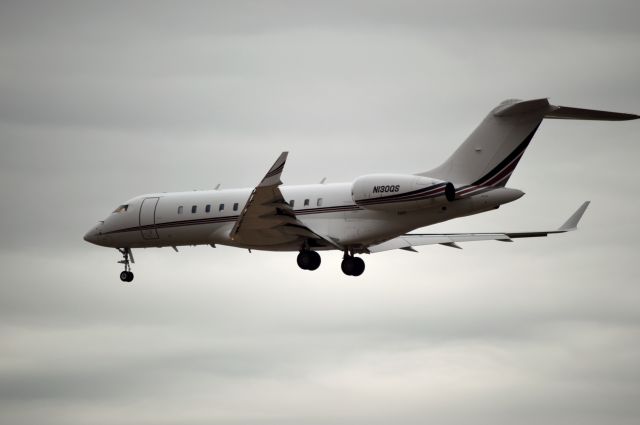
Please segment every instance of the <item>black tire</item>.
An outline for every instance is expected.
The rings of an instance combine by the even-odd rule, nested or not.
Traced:
[[[364,272],[365,268],[365,263],[363,259],[359,257],[354,257],[353,259],[355,267],[352,276],[359,276]]]
[[[133,281],[134,277],[134,274],[133,273],[129,271],[130,272],[126,272],[128,273],[128,277],[127,282],[129,282]]]
[[[312,271],[318,269],[321,263],[321,258],[319,254],[315,251],[308,251],[308,256],[310,257],[311,261],[310,266],[309,264],[308,270]]]
[[[300,268],[304,270],[316,270],[320,266],[321,260],[320,256],[317,252],[309,250],[303,250],[298,254],[297,259],[297,263]]]
[[[309,270],[309,262],[310,264],[309,258],[307,254],[307,251],[300,251],[300,252],[297,257],[297,263],[300,268],[304,270]]]
[[[355,271],[355,266],[354,257],[347,257],[342,260],[341,267],[342,270],[345,275],[352,276],[354,271]]]
[[[122,271],[120,274],[120,280],[124,282],[129,282],[129,272],[125,271]]]

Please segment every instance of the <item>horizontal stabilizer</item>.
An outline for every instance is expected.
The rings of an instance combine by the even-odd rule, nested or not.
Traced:
[[[559,106],[555,106],[553,110],[545,114],[545,118],[558,119],[589,120],[614,121],[621,121],[638,119],[640,116],[634,114],[614,112],[570,107]]]

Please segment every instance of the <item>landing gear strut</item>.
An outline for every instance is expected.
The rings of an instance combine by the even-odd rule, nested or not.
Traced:
[[[346,250],[341,264],[342,271],[347,275],[352,276],[360,276],[364,272],[365,268],[365,264],[362,258],[353,256],[353,254],[349,254]]]
[[[319,254],[315,251],[304,249],[300,251],[297,257],[297,263],[300,268],[304,270],[308,270],[312,271],[317,269],[321,263],[321,258]]]
[[[126,282],[131,282],[135,275],[131,272],[130,263],[135,263],[132,253],[130,248],[124,248],[122,249],[118,248],[118,251],[122,254],[124,259],[117,262],[124,265],[124,271],[120,272],[120,277],[121,281]]]

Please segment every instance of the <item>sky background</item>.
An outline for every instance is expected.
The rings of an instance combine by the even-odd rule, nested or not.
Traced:
[[[288,184],[346,181],[370,172],[420,173],[437,165],[455,149],[493,107],[506,98],[547,98],[560,105],[640,113],[640,3],[636,1],[399,1],[59,2],[1,1],[0,6],[0,424],[479,424],[637,424],[640,416],[640,279],[638,268],[640,210],[638,121],[616,123],[545,120],[508,185],[528,193],[522,199],[497,211],[433,226],[428,231],[523,231],[556,228],[585,200],[593,201],[577,232],[545,239],[468,243],[461,251],[438,246],[366,256],[367,271],[357,280],[341,274],[339,252],[325,253],[318,272],[302,272],[295,264],[296,253],[249,252],[225,247],[137,250],[133,284],[119,282],[118,252],[84,243],[82,234],[126,199],[147,192],[255,186],[281,151],[291,151],[282,179]]]

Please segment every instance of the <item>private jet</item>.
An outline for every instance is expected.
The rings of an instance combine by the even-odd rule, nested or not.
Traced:
[[[529,100],[507,100],[496,106],[454,153],[439,166],[429,171],[412,174],[395,174],[383,173],[363,175],[350,182],[287,186],[282,184],[281,178],[288,153],[283,152],[257,185],[252,188],[143,194],[123,203],[85,234],[84,239],[96,245],[118,249],[122,255],[120,280],[131,283],[134,276],[131,270],[134,248],[171,247],[178,252],[178,246],[197,245],[224,245],[251,250],[286,251],[297,252],[297,265],[304,270],[317,270],[321,263],[320,251],[338,250],[344,253],[341,264],[342,272],[349,276],[360,276],[366,268],[361,255],[399,249],[415,252],[415,247],[436,244],[459,248],[459,243],[490,240],[511,241],[518,238],[541,237],[575,230],[590,202],[584,202],[558,229],[543,231],[491,233],[408,233],[417,229],[456,218],[487,212],[520,198],[524,192],[505,186],[544,119],[564,119],[618,121],[638,119],[639,115],[552,105],[544,98]]]

